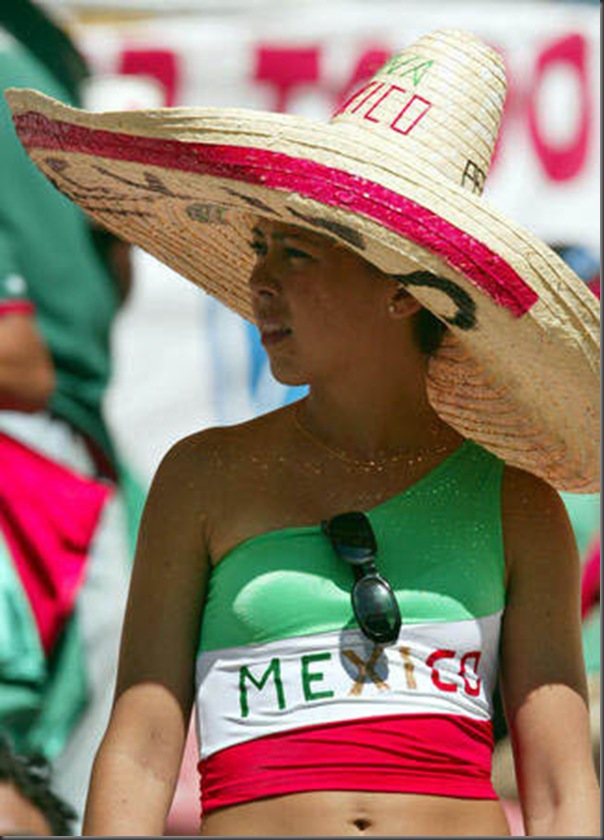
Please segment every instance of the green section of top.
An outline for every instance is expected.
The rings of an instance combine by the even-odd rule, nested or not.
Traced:
[[[501,515],[501,481],[503,464],[500,459],[468,440],[460,448],[410,488],[368,511],[378,542],[377,567],[395,589],[404,624],[465,620],[489,615],[504,607],[504,560]],[[352,568],[336,556],[326,536],[318,525],[277,530],[246,540],[230,552],[211,573],[199,648],[206,651],[264,643],[310,634],[335,631],[356,626],[349,597],[354,580]]]
[[[114,283],[93,242],[88,221],[80,209],[57,191],[29,160],[14,131],[6,100],[0,95],[0,306],[13,301],[29,301],[34,305],[37,325],[51,353],[57,374],[57,385],[51,400],[50,410],[96,440],[109,456],[113,456],[108,433],[101,414],[101,404],[110,374],[110,327],[119,305]],[[0,26],[0,91],[10,87],[31,87],[72,105],[68,93],[27,49],[6,35]]]

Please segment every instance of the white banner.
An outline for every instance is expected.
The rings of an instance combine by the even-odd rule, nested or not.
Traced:
[[[258,11],[211,13],[172,17],[115,20],[110,24],[79,24],[74,34],[97,75],[87,92],[87,105],[95,110],[166,105],[219,105],[287,111],[325,120],[347,94],[375,71],[387,56],[431,29],[452,26],[477,32],[503,53],[508,70],[509,90],[501,137],[485,194],[490,202],[547,241],[584,246],[599,254],[599,122],[599,11],[596,7],[544,3],[487,3],[327,2],[319,4],[264,4]],[[182,435],[209,424],[233,422],[271,408],[296,395],[271,381],[254,330],[147,256],[136,253],[136,289],[117,326],[115,338],[116,373],[107,404],[111,423],[123,452],[147,482],[166,448]]]

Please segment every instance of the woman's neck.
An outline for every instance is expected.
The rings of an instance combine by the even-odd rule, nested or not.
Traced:
[[[342,383],[336,387],[325,388],[315,385],[311,389],[308,397],[297,406],[297,419],[304,429],[325,445],[334,447],[360,459],[376,458],[404,448],[423,451],[450,444],[452,449],[462,438],[438,416],[429,402],[425,386],[425,377],[419,377],[414,381],[410,376],[396,386],[390,373],[387,377],[377,377],[364,383],[356,376],[353,384]]]

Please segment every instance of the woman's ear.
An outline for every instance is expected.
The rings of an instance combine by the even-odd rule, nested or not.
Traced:
[[[422,307],[421,303],[411,294],[405,288],[402,284],[397,283],[389,298],[387,306],[389,314],[394,318],[398,319],[409,317],[419,311]]]

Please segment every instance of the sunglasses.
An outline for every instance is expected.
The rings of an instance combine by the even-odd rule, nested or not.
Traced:
[[[366,515],[360,512],[347,512],[322,522],[322,529],[328,537],[337,556],[353,566],[355,581],[351,594],[353,610],[357,621],[363,633],[373,642],[383,644],[393,643],[398,637],[401,625],[401,616],[394,592],[388,581],[379,574],[374,561],[377,550],[377,544],[371,524]]]

